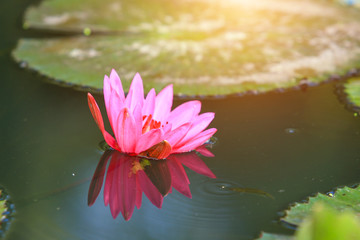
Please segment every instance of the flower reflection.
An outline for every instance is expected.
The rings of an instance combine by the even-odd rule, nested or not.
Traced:
[[[164,197],[174,189],[191,199],[191,194],[189,186],[190,182],[184,169],[183,165],[200,174],[207,176],[211,178],[216,178],[212,172],[201,159],[196,152],[190,152],[186,153],[169,155],[167,159],[163,160],[153,160],[145,158],[131,156],[114,150],[106,150],[102,156],[94,173],[90,186],[88,196],[88,205],[90,206],[94,204],[101,190],[105,177],[105,182],[103,191],[105,207],[109,205],[112,216],[116,218],[120,212],[123,216],[125,220],[129,220],[133,213],[135,206],[140,209],[142,201],[142,193],[144,193],[151,202],[153,204],[159,208],[161,208]],[[206,156],[214,156],[204,146],[197,150]],[[108,168],[106,168],[110,160]]]

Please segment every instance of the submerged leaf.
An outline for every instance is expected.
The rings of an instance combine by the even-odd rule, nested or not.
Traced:
[[[231,188],[229,189],[236,192],[245,193],[249,193],[253,194],[260,195],[273,199],[275,198],[270,194],[264,191],[257,189],[250,188],[246,188],[234,187],[236,188]]]
[[[36,28],[85,33],[92,36],[78,36],[49,39],[22,39],[13,53],[14,58],[19,62],[26,61],[29,67],[53,79],[73,85],[101,89],[103,73],[115,68],[123,79],[124,89],[128,88],[132,77],[139,71],[144,79],[145,92],[154,86],[157,91],[169,83],[174,83],[174,93],[178,95],[210,95],[229,94],[253,90],[264,91],[298,85],[302,79],[306,79],[309,84],[327,79],[332,74],[342,74],[353,67],[360,67],[359,59],[360,47],[360,14],[354,9],[327,1],[313,0],[276,0],[240,1],[177,1],[153,0],[145,5],[141,0],[131,1],[104,0],[100,2],[94,0],[86,1],[55,0],[42,2],[39,7],[33,7],[28,10],[25,17],[26,25],[32,28]],[[101,32],[106,35],[95,34]]]

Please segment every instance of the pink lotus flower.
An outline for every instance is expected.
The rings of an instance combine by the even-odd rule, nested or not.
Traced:
[[[216,178],[212,172],[195,152],[179,154],[171,154],[167,160],[150,160],[132,156],[112,150],[109,150],[104,153],[99,162],[90,184],[88,195],[88,205],[92,206],[98,197],[102,187],[106,173],[106,177],[103,191],[105,207],[109,205],[111,213],[114,219],[121,213],[126,221],[130,219],[136,206],[139,209],[142,203],[142,194],[143,192],[154,206],[161,208],[165,196],[169,193],[171,193],[173,188],[187,197],[191,198],[191,194],[189,186],[190,182],[184,169],[183,165],[200,174],[207,176],[211,178]],[[207,156],[214,156],[207,150],[203,148],[203,152],[208,152]],[[106,171],[106,165],[110,159],[110,163]]]
[[[106,131],[99,107],[92,95],[88,92],[88,101],[91,112],[107,143],[115,150],[133,155],[137,155],[162,159],[173,153],[187,152],[195,149],[205,143],[217,130],[213,128],[205,130],[214,117],[214,113],[204,113],[199,115],[201,107],[201,102],[195,100],[184,103],[171,111],[173,100],[173,86],[168,84],[157,96],[155,90],[151,89],[145,99],[142,79],[138,73],[134,77],[126,98],[119,76],[113,69],[109,77],[105,75],[103,89],[106,108],[108,116],[115,138]]]

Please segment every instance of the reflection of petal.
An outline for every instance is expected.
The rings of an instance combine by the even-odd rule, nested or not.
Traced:
[[[182,194],[189,198],[192,198],[189,186],[190,182],[184,169],[181,163],[175,158],[177,157],[172,157],[173,155],[168,156],[172,159],[167,161],[171,174],[172,183],[172,187],[173,187]]]
[[[114,153],[117,157],[112,159],[112,161],[117,161],[117,165],[119,170],[117,172],[117,178],[114,180],[118,182],[114,185],[118,193],[118,197],[120,204],[120,210],[125,220],[129,220],[131,217],[134,210],[136,199],[136,175],[132,173],[131,168],[132,170],[132,160],[133,158],[122,154],[119,152]]]
[[[200,174],[207,176],[211,178],[217,178],[202,160],[198,155],[193,152],[188,152],[190,153],[179,154],[175,154],[172,156],[175,156],[177,160],[178,160],[183,164],[192,170]]]
[[[144,160],[149,162],[151,164],[144,166],[144,170],[146,174],[151,181],[156,187],[163,196],[167,195],[171,186],[171,177],[167,162],[166,160]]]
[[[139,179],[141,189],[148,198],[156,207],[161,208],[163,200],[163,196],[162,195],[152,182],[150,180],[144,171],[138,171],[137,176],[138,174],[138,181]]]
[[[103,181],[105,174],[106,166],[109,158],[111,157],[112,151],[105,151],[100,160],[94,174],[89,188],[88,197],[88,204],[89,206],[93,205],[99,194],[103,183]]]
[[[195,150],[200,153],[202,155],[206,157],[213,157],[215,156],[211,151],[206,148],[206,144],[202,145]]]
[[[213,178],[215,176],[195,152],[191,152],[183,154],[176,154],[170,155],[166,160],[154,160],[130,156],[126,154],[116,151],[108,150],[103,155],[100,160],[96,169],[89,188],[88,199],[88,206],[93,205],[101,189],[105,173],[107,162],[111,159],[107,170],[103,193],[105,206],[109,205],[112,216],[116,218],[121,212],[125,220],[129,220],[133,213],[135,206],[140,209],[142,201],[142,191],[154,205],[161,209],[164,197],[171,191],[171,186],[187,197],[191,198],[191,194],[189,186],[190,182],[182,165],[183,164],[196,172]]]

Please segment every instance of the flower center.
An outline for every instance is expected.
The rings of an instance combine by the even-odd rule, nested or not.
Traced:
[[[148,115],[144,115],[143,117],[143,121],[142,134],[143,134],[153,129],[157,129],[161,127],[163,127],[165,126],[160,124],[162,123],[153,119],[152,118],[152,114]],[[165,123],[168,124],[168,122]]]

